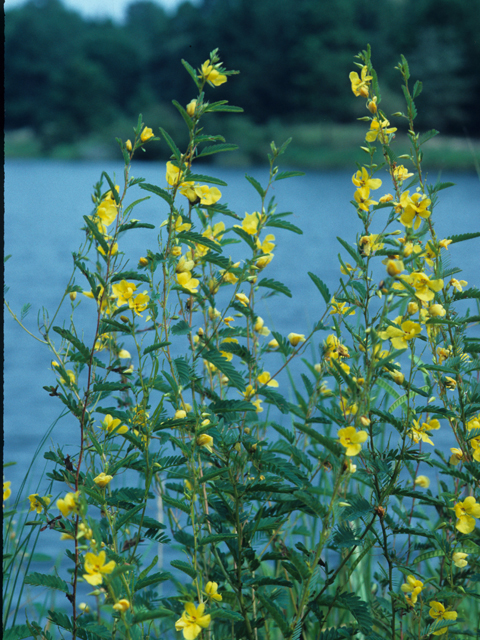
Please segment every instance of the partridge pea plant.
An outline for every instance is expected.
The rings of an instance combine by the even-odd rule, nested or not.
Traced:
[[[434,229],[439,192],[451,184],[427,182],[422,166],[424,143],[438,132],[415,132],[416,100],[423,86],[418,81],[411,88],[408,65],[403,56],[398,66],[407,107],[393,116],[407,125],[412,151],[398,158],[395,153],[395,128],[381,109],[381,91],[368,49],[359,55],[350,79],[354,98],[365,101],[365,159],[352,176],[351,213],[358,230],[356,237],[340,238],[339,285],[333,295],[314,270],[308,274],[318,290],[318,317],[309,335],[270,331],[259,313],[261,297],[276,294],[292,297],[289,289],[275,278],[275,229],[301,234],[270,196],[272,184],[300,173],[279,170],[277,162],[288,146],[271,144],[267,184],[245,176],[258,195],[258,209],[238,216],[223,201],[222,180],[195,172],[206,156],[235,149],[220,136],[207,133],[209,114],[242,110],[211,98],[235,72],[224,69],[215,50],[197,71],[183,60],[196,94],[186,107],[174,102],[190,134],[183,151],[163,128],[158,138],[139,118],[133,140],[119,141],[126,168],[120,184],[104,172],[94,189],[92,213],[84,216],[84,242],[74,256],[74,269],[61,303],[71,307],[70,319],[59,325],[45,316],[39,334],[51,352],[56,384],[45,388],[54,401],[60,401],[78,427],[77,454],[66,457],[60,447],[45,454],[56,466],[47,474],[53,486],[51,495],[30,494],[27,526],[11,538],[10,481],[3,483],[7,534],[5,574],[8,590],[21,573],[18,550],[32,530],[54,529],[65,548],[65,561],[57,573],[27,573],[22,583],[64,593],[59,603],[22,624],[10,625],[11,597],[4,617],[8,638],[186,638],[249,640],[425,639],[440,635],[478,638],[478,624],[480,432],[479,340],[467,333],[480,319],[465,308],[465,299],[479,300],[479,290],[456,278],[459,270],[448,265],[449,246],[480,235],[476,233],[439,238]],[[172,152],[159,185],[131,176],[132,160],[161,138]],[[141,257],[126,255],[124,237],[140,228],[151,229],[151,246]],[[146,224],[135,218],[145,198],[158,203],[159,224]],[[90,326],[78,326],[76,309],[89,305]],[[292,388],[282,389],[277,378],[286,369]],[[243,256],[234,263],[228,251],[234,243]],[[132,204],[125,205],[129,192],[138,194]],[[435,447],[440,433],[447,448]],[[388,194],[375,196],[387,184]]]

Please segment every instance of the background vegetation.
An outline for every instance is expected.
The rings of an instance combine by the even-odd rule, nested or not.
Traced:
[[[228,68],[247,70],[225,88],[225,98],[244,108],[248,117],[233,115],[217,124],[230,141],[242,144],[235,162],[262,162],[271,140],[293,135],[292,162],[306,166],[341,166],[352,161],[352,151],[359,143],[346,124],[362,114],[345,80],[351,68],[351,55],[369,41],[376,53],[375,65],[383,78],[383,104],[387,114],[398,110],[402,97],[395,85],[394,64],[399,51],[409,58],[413,76],[423,78],[425,90],[419,98],[419,129],[433,126],[452,138],[430,154],[433,164],[470,167],[477,151],[480,157],[478,107],[480,100],[480,78],[476,64],[480,58],[480,11],[472,10],[471,0],[339,0],[333,3],[310,0],[206,0],[195,6],[186,1],[172,14],[148,0],[131,3],[123,23],[85,18],[62,5],[61,0],[34,0],[6,12],[5,35],[5,118],[7,155],[44,155],[58,157],[104,157],[115,152],[114,136],[131,136],[131,122],[141,110],[149,127],[165,127],[181,144],[185,135],[179,115],[169,102],[172,95],[186,105],[192,98],[189,80],[180,67],[179,58],[200,59],[205,51],[218,46]],[[169,151],[165,145],[144,154],[150,158],[168,157]]]

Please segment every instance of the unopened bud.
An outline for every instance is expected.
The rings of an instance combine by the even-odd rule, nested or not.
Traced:
[[[125,323],[129,322],[129,318],[126,316],[122,315],[121,314],[120,319]]]
[[[171,255],[175,257],[179,257],[181,255],[182,251],[181,247],[179,246],[173,246],[171,250]]]
[[[407,311],[409,315],[412,315],[418,312],[419,308],[418,304],[415,302],[410,302],[407,307]]]
[[[73,291],[69,293],[70,300],[73,301],[75,300],[77,296],[77,292],[75,291]]]
[[[132,150],[132,144],[130,140],[128,139],[125,144],[126,147],[129,152],[133,151]]]
[[[148,259],[144,257],[140,257],[139,262],[139,266],[147,266],[148,264]]]
[[[197,102],[194,98],[187,106],[186,108],[187,114],[191,117],[193,117],[195,113]]]
[[[360,419],[360,423],[361,421],[362,425],[366,427],[370,425],[371,421],[370,420],[367,416],[361,416]]]

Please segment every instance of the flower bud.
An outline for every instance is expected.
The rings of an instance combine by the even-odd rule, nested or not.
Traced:
[[[404,270],[404,266],[402,261],[400,260],[391,260],[393,259],[387,261],[386,269],[388,274],[393,277],[398,275]]]
[[[128,139],[125,144],[127,150],[130,152],[132,151],[132,144],[130,140]]]
[[[195,113],[197,102],[194,98],[187,106],[186,108],[187,114],[191,117],[193,117]]]
[[[370,113],[374,114],[377,113],[377,106],[376,101],[377,103],[377,97],[375,96],[368,102],[367,107],[370,112]]]
[[[140,257],[139,262],[139,266],[147,266],[148,264],[148,259],[144,257]]]
[[[292,332],[288,335],[288,339],[291,345],[295,347],[296,346],[301,342],[305,342],[305,338],[304,334],[297,334]]]
[[[370,425],[371,421],[370,420],[367,416],[361,416],[360,419],[360,423],[361,421],[362,425],[366,427]]]
[[[173,246],[171,250],[171,255],[175,257],[179,257],[181,255],[182,251],[181,247],[179,246]]]
[[[418,312],[419,308],[417,303],[415,302],[410,302],[407,307],[407,310],[408,314],[412,315]]]
[[[75,300],[77,296],[77,292],[75,291],[73,291],[69,293],[70,300],[73,301]]]
[[[120,318],[121,321],[122,319],[122,322],[127,323],[129,322],[129,318],[127,316],[123,315],[121,315]]]

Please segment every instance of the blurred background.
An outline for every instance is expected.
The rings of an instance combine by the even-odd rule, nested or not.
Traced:
[[[270,141],[294,137],[288,160],[291,164],[311,168],[334,168],[352,164],[352,157],[363,140],[365,126],[355,119],[366,114],[364,100],[353,96],[347,74],[354,69],[354,55],[371,43],[373,63],[381,81],[382,107],[387,114],[404,109],[399,73],[394,68],[402,52],[410,63],[412,83],[421,78],[425,90],[418,100],[420,130],[437,128],[443,136],[429,143],[428,162],[438,168],[472,169],[480,156],[480,73],[480,4],[479,0],[241,0],[198,0],[194,3],[175,0],[112,0],[99,3],[95,0],[5,0],[5,148],[7,157],[49,157],[57,159],[99,159],[120,157],[115,137],[130,138],[139,112],[156,133],[162,125],[181,144],[185,137],[185,126],[171,102],[173,98],[186,105],[195,95],[193,83],[179,61],[184,58],[197,69],[216,46],[226,67],[241,71],[220,88],[210,92],[209,99],[226,99],[244,109],[246,114],[210,119],[209,133],[221,133],[241,146],[241,152],[220,157],[223,164],[263,164]],[[166,159],[170,153],[164,143],[149,145],[145,159]],[[400,118],[391,118],[402,141],[402,122]]]

